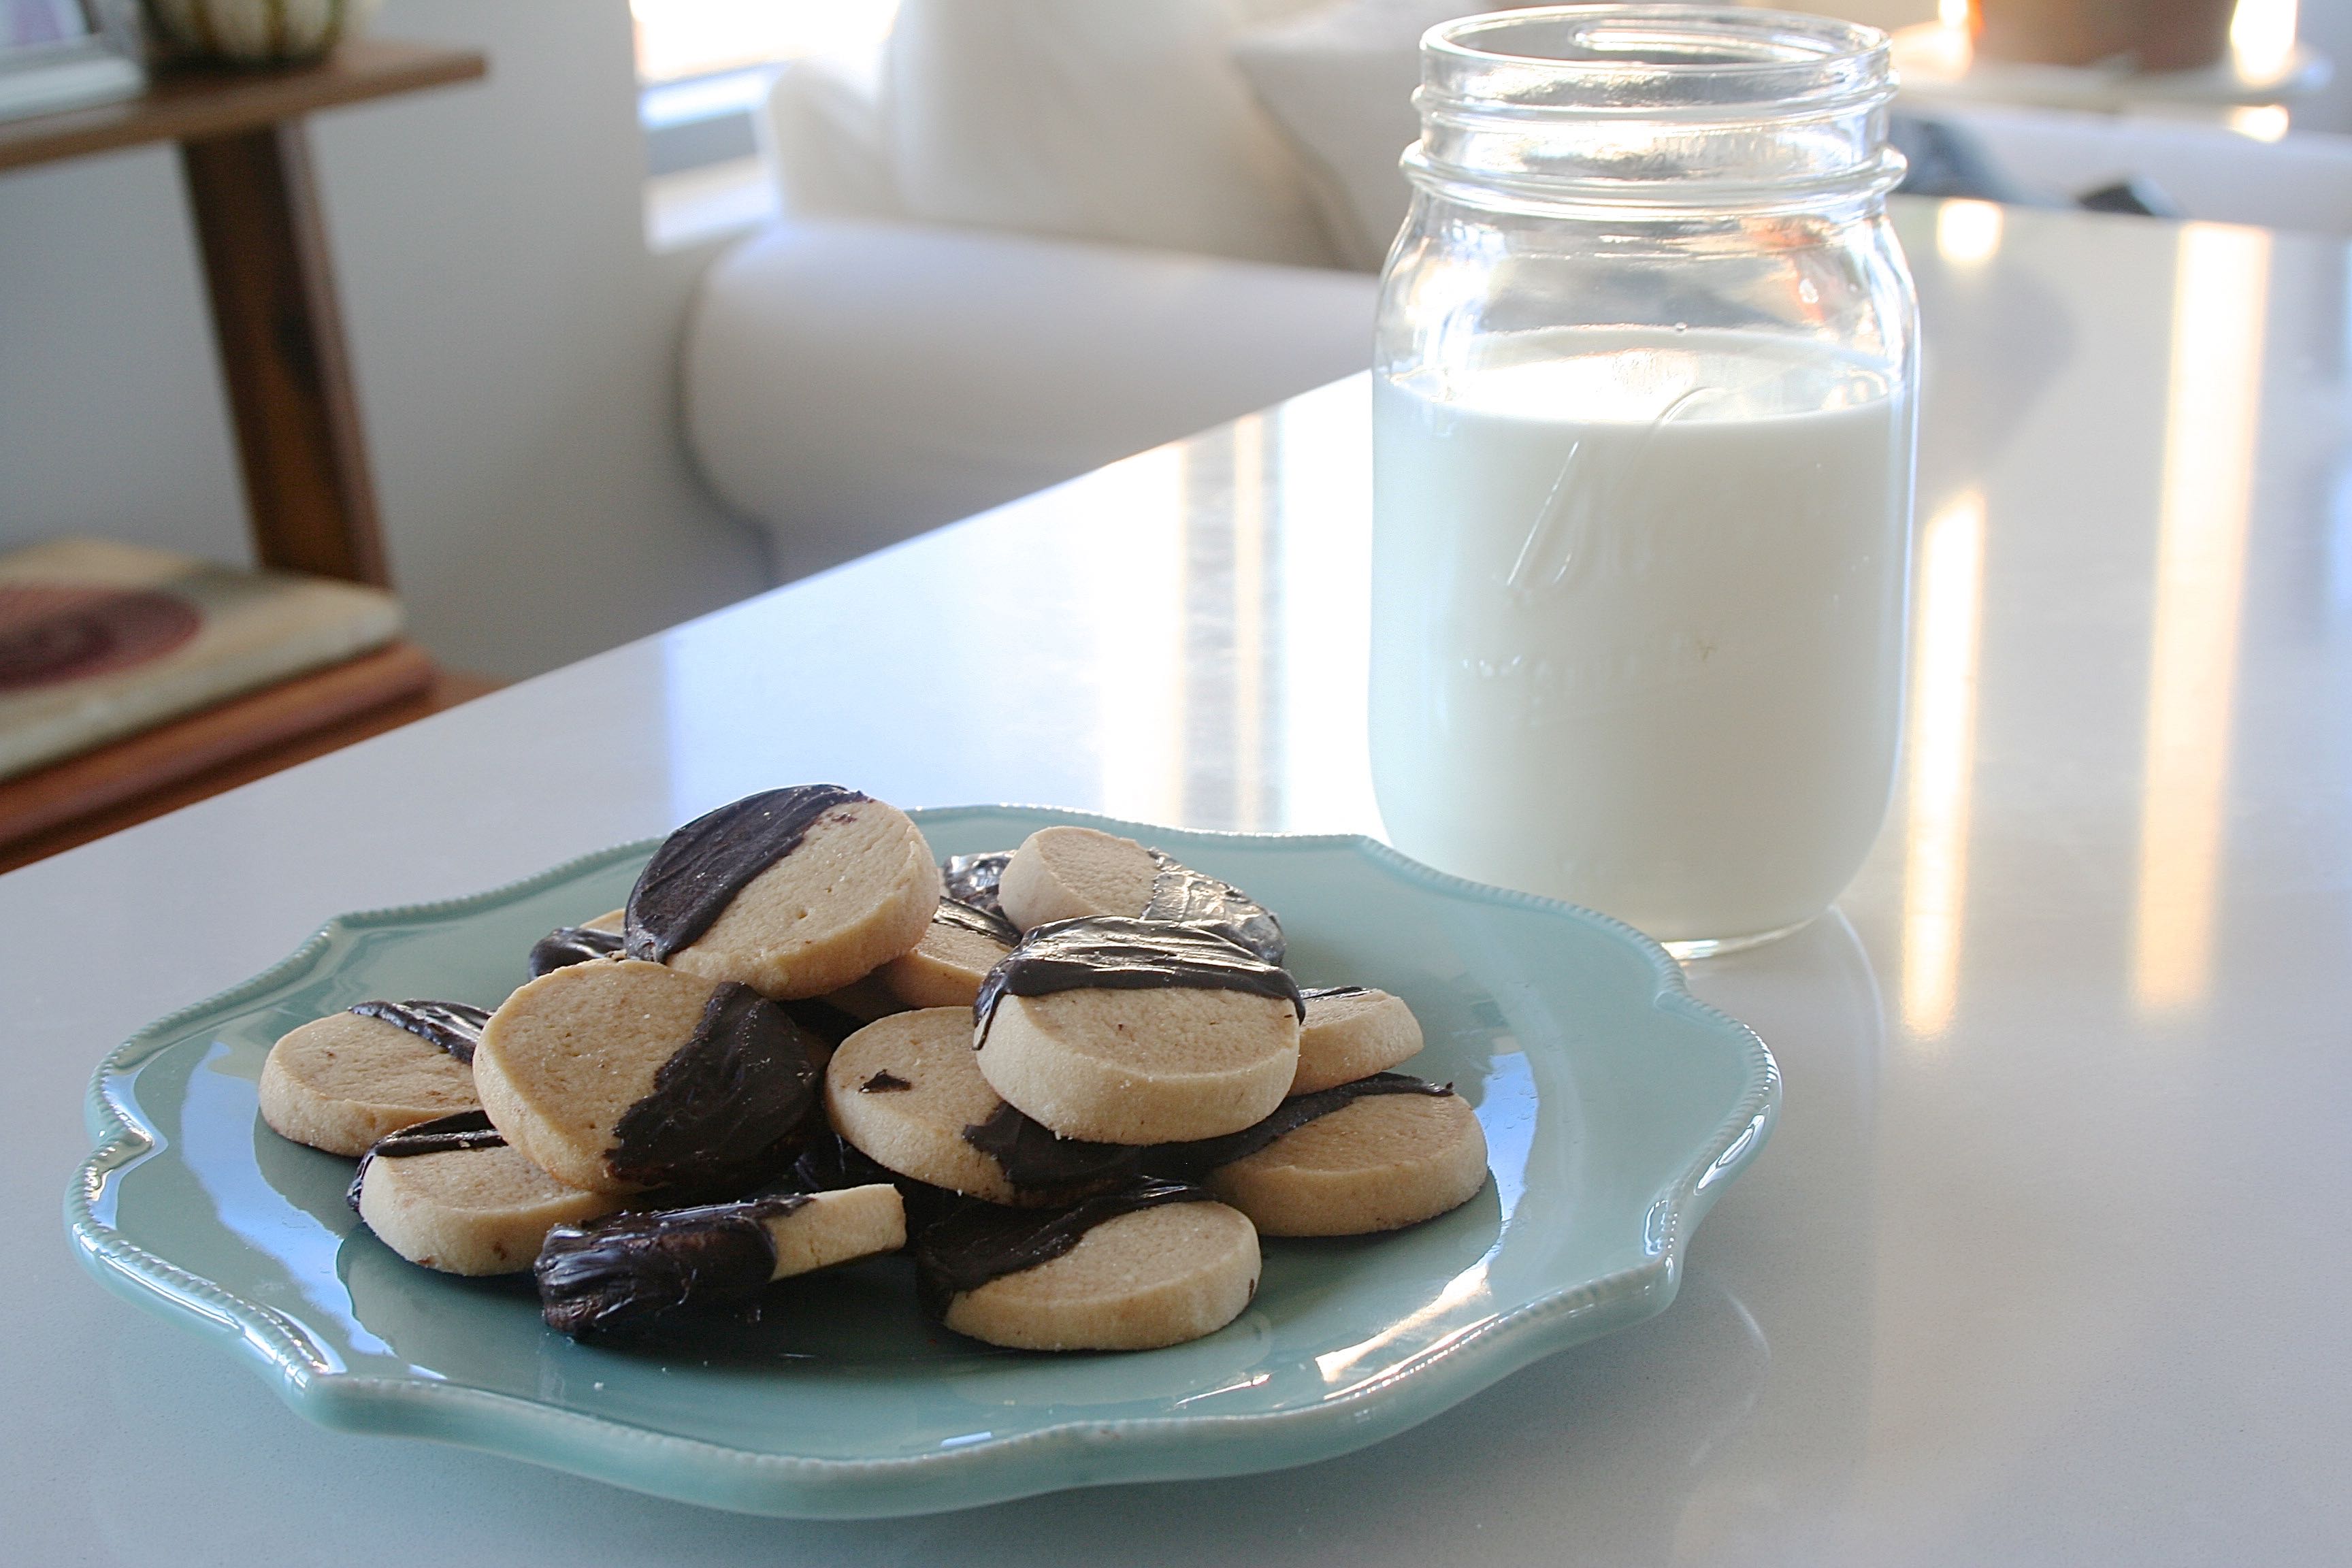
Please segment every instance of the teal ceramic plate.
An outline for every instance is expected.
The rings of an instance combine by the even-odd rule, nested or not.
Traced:
[[[502,890],[444,904],[341,917],[266,974],[144,1029],[101,1065],[88,1108],[96,1148],[68,1197],[71,1236],[83,1260],[110,1289],[235,1347],[303,1415],[328,1426],[464,1444],[699,1504],[781,1515],[847,1518],[926,1512],[1106,1482],[1224,1476],[1301,1464],[1370,1445],[1433,1415],[1540,1356],[1643,1319],[1670,1303],[1692,1226],[1769,1132],[1780,1096],[1775,1063],[1752,1032],[1688,996],[1674,962],[1633,930],[1585,910],[1438,875],[1366,838],[1192,834],[1035,809],[982,807],[915,813],[939,854],[1009,847],[1041,825],[1076,820],[1138,836],[1248,889],[1282,916],[1303,983],[1370,982],[1405,996],[1423,1024],[1429,1046],[1408,1069],[1454,1084],[1476,1107],[1491,1148],[1492,1181],[1466,1207],[1384,1238],[1267,1242],[1260,1294],[1243,1318],[1211,1338],[1159,1352],[1059,1357],[991,1351],[920,1319],[907,1264],[885,1258],[780,1289],[765,1317],[655,1354],[581,1346],[542,1329],[526,1283],[458,1280],[409,1266],[375,1241],[343,1204],[352,1163],[283,1142],[258,1121],[255,1085],[270,1042],[291,1026],[369,997],[433,995],[494,1006],[525,974],[522,957],[538,935],[620,904],[651,844],[610,850]]]

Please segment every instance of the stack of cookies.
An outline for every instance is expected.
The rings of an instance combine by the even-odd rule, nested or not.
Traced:
[[[374,1001],[291,1031],[272,1051],[261,1081],[264,1119],[284,1136],[360,1160],[352,1205],[387,1246],[423,1266],[469,1275],[534,1270],[550,1324],[577,1336],[685,1331],[699,1309],[748,1304],[777,1279],[878,1254],[911,1253],[922,1300],[949,1329],[995,1344],[1037,1350],[1151,1349],[1215,1331],[1244,1310],[1259,1279],[1259,1237],[1361,1234],[1409,1226],[1459,1205],[1485,1184],[1486,1150],[1475,1115],[1451,1090],[1388,1070],[1421,1049],[1421,1029],[1402,1000],[1361,986],[1302,991],[1285,969],[1280,922],[1241,891],[1132,841],[1083,827],[1046,828],[1013,850],[935,862],[918,827],[895,807],[838,786],[811,785],[755,795],[688,824],[657,849],[622,910],[550,934],[530,952],[530,979],[491,1013],[453,1003]]]

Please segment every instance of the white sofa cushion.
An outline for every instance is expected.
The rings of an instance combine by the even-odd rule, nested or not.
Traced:
[[[781,211],[791,216],[891,218],[906,216],[895,184],[876,74],[855,62],[814,56],[789,63],[777,73],[770,87],[761,127],[764,154],[779,188]]]
[[[908,215],[921,219],[1297,265],[1329,265],[1334,256],[1295,155],[1253,97],[1228,53],[1238,26],[1297,9],[1308,0],[904,0],[889,46],[887,119],[898,189]]]
[[[683,367],[688,439],[710,482],[734,507],[768,526],[779,580],[793,579],[1358,371],[1369,364],[1375,283],[1349,272],[1272,266],[927,226],[818,222],[782,225],[747,239],[711,266],[688,320]]]

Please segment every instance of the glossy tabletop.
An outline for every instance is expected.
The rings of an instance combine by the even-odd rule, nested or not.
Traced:
[[[1780,1130],[1699,1231],[1681,1298],[1661,1318],[1538,1364],[1402,1436],[1338,1460],[1253,1479],[1098,1489],[897,1522],[800,1524],[702,1511],[455,1449],[313,1429],[230,1357],[108,1296],[75,1268],[58,1221],[90,1067],[138,1026],[265,969],[331,914],[485,889],[772,784],[835,777],[905,805],[1035,801],[1197,826],[1379,831],[1364,762],[1367,403],[1360,380],[1323,392],[1,879],[0,1047],[13,1114],[0,1151],[0,1503],[11,1560],[62,1563],[2336,1563],[2352,1554],[2352,1258],[2342,1240],[2352,1081],[2352,483],[2344,248],[2257,232],[1948,205],[1902,215],[1928,326],[1906,769],[1875,854],[1834,915],[1777,945],[1693,967],[1693,988],[1759,1029],[1786,1074]]]

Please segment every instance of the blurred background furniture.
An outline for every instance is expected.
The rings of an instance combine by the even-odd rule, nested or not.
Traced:
[[[889,0],[639,0],[640,47],[628,0],[385,0],[380,26],[495,54],[497,78],[461,93],[400,95],[320,117],[310,133],[383,522],[417,640],[445,662],[516,679],[572,660],[1363,363],[1375,269],[1406,199],[1393,158],[1412,134],[1412,41],[1426,22],[1465,7],[1392,0],[971,0],[921,47],[942,6]],[[173,154],[153,146],[44,165],[0,182],[0,546],[62,531],[106,533],[224,561],[244,559],[246,528],[229,408],[203,326],[204,274]],[[1954,105],[2020,200],[2063,201],[2139,174],[2192,216],[2333,229],[2352,93],[2337,83],[2283,106],[2294,127],[2267,143],[2210,122]],[[2302,0],[2299,37],[2317,53],[2352,54],[2352,0]],[[1826,7],[1893,28],[1935,20],[1936,0],[1822,0]],[[1051,69],[1014,43],[1076,19]],[[1019,124],[1085,158],[1024,163]],[[139,431],[137,442],[89,443],[97,428]],[[956,80],[961,50],[991,76]]]
[[[0,172],[155,142],[176,143],[203,259],[214,334],[234,423],[255,559],[263,568],[388,587],[390,578],[303,121],[310,112],[482,77],[487,64],[479,52],[362,38],[317,64],[266,71],[178,67],[156,73],[139,95],[0,122]],[[397,643],[223,700],[112,743],[0,782],[0,868],[37,858],[340,744],[478,695],[494,683],[444,672],[414,644]],[[102,426],[82,433],[93,444],[135,438]],[[10,621],[8,636],[40,636],[39,625]]]
[[[785,67],[773,78],[762,126],[784,216],[711,266],[685,324],[685,430],[703,474],[730,506],[765,527],[781,578],[829,565],[1366,364],[1377,270],[1410,198],[1396,156],[1419,132],[1412,104],[1420,33],[1468,7],[1444,0],[1144,0],[1108,8],[1047,0],[902,0],[893,30]],[[1929,97],[1901,107],[1968,151],[1980,184],[1928,189],[2044,205],[2118,189],[2153,212],[2352,235],[2352,137],[2301,133],[2266,142],[2227,126]]]

